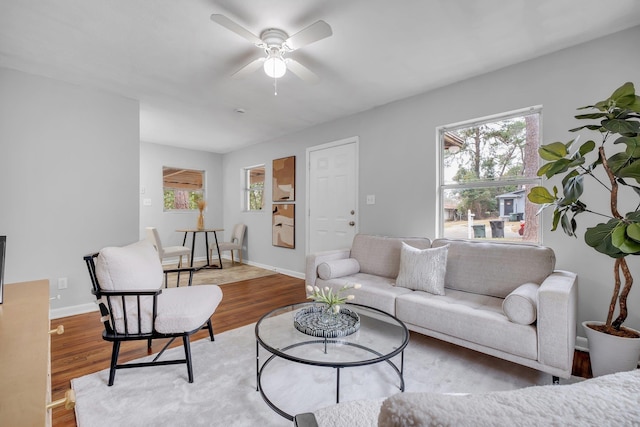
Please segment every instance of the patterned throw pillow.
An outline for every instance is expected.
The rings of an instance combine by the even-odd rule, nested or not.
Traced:
[[[436,248],[426,249],[417,249],[403,242],[401,253],[399,274],[396,280],[396,285],[414,290],[418,290],[428,292],[437,295],[445,295],[444,288],[448,249],[448,245]]]

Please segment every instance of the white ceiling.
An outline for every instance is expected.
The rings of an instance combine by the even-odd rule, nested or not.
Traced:
[[[625,29],[640,24],[640,0],[241,0],[0,0],[0,66],[111,91],[140,100],[140,130],[143,141],[223,153],[423,92]],[[261,70],[241,80],[229,78],[234,72],[263,53],[244,39],[209,20],[212,13],[224,14],[258,36],[266,28],[279,28],[292,35],[321,18],[333,28],[333,35],[289,54],[320,76],[320,83],[307,84],[288,72],[278,83],[278,96],[274,96],[273,82]]]

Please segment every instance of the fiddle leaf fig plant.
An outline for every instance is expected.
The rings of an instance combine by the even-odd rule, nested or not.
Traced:
[[[627,298],[634,281],[625,258],[631,255],[640,255],[640,96],[636,95],[633,83],[627,82],[613,92],[609,98],[577,110],[592,110],[588,113],[576,115],[578,120],[589,120],[589,123],[570,130],[570,132],[589,131],[599,137],[578,144],[579,137],[566,143],[556,142],[541,146],[538,151],[541,158],[547,162],[536,173],[547,178],[562,177],[560,190],[555,185],[550,191],[544,186],[533,187],[527,196],[530,201],[542,205],[541,210],[553,206],[552,232],[560,227],[566,235],[576,237],[578,215],[588,214],[600,221],[588,228],[584,234],[585,243],[597,251],[614,259],[614,287],[609,306],[606,324],[601,328],[602,332],[624,336],[638,336],[633,331],[621,327],[628,315]],[[587,183],[599,187],[601,196],[609,207],[608,212],[598,212],[586,204],[584,190]],[[598,199],[593,190],[589,195],[589,204]],[[620,212],[619,200],[623,201],[628,212]],[[616,309],[618,314],[614,320]],[[624,279],[622,284],[621,273]]]

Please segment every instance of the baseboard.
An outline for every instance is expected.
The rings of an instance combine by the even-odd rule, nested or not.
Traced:
[[[98,307],[97,303],[88,303],[84,304],[59,308],[50,310],[50,319],[55,319],[81,314],[90,313],[88,312],[98,311]]]
[[[268,270],[281,274],[305,280],[305,274],[300,272],[284,269],[278,268],[273,266],[246,260],[244,260],[243,263],[249,265]],[[196,257],[193,261],[206,261],[206,257]],[[229,255],[223,255],[222,258],[229,261],[232,259]],[[210,261],[215,262],[215,259]]]

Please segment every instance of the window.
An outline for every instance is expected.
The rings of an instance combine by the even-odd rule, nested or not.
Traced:
[[[204,199],[204,171],[163,166],[163,173],[164,211],[198,210],[198,200]]]
[[[538,148],[540,143],[541,106],[486,118],[442,127],[438,131],[440,164],[439,187],[439,236],[450,238],[486,239],[539,242],[538,206],[529,202],[526,196],[530,188],[540,184],[541,180],[537,175],[539,164]]]
[[[250,211],[262,211],[264,203],[263,193],[264,195],[265,173],[265,165],[260,165],[258,166],[249,167],[244,169],[244,202],[245,210]]]

